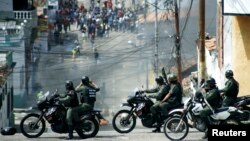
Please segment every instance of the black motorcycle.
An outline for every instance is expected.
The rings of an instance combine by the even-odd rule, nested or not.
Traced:
[[[152,114],[150,110],[150,108],[154,103],[152,100],[141,91],[136,91],[134,95],[128,97],[127,102],[128,103],[123,103],[122,106],[125,106],[130,107],[130,110],[124,109],[117,112],[114,116],[112,122],[113,127],[117,132],[122,133],[128,133],[132,131],[135,128],[136,124],[136,117],[139,117],[141,120],[143,126],[149,128],[156,128],[157,125],[156,120],[157,119],[154,119]],[[173,115],[169,115],[165,116],[161,115],[161,119],[164,120]],[[180,106],[174,108],[179,108],[183,106],[184,105],[180,105]],[[178,113],[174,113],[176,117],[178,114]]]
[[[60,133],[68,133],[68,126],[66,120],[66,114],[67,108],[61,104],[59,104],[59,99],[58,101],[57,95],[58,97],[57,90],[51,97],[49,92],[48,92],[43,95],[38,99],[37,104],[37,110],[36,112],[32,112],[26,115],[21,121],[20,125],[20,129],[23,135],[29,138],[36,138],[42,135],[45,131],[46,125],[46,121],[51,125],[51,129],[53,132]],[[87,138],[96,136],[99,130],[99,125],[96,119],[96,115],[101,113],[99,112],[101,111],[94,111],[94,110],[88,113],[83,113],[80,118],[81,122],[74,123],[74,128],[78,135],[82,138]]]

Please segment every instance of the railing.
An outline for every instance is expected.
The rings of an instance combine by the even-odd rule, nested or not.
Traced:
[[[31,10],[33,11],[14,11],[13,10],[15,19],[32,19],[36,17],[37,17],[36,10]]]
[[[38,20],[37,14],[37,10],[35,9],[36,10],[24,11],[14,11],[13,10],[15,19],[20,20],[25,20],[25,19],[29,21],[29,25],[27,26],[32,27],[36,27],[37,25],[37,18]]]

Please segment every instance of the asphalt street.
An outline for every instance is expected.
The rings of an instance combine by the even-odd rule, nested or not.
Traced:
[[[144,46],[144,42],[137,39],[137,34],[126,32],[111,32],[110,37],[108,38],[97,38],[95,44],[95,48],[97,48],[100,54],[99,62],[97,63],[94,57],[92,48],[89,41],[79,41],[82,43],[80,55],[73,61],[71,51],[75,46],[74,41],[79,38],[80,34],[77,30],[73,30],[65,40],[63,45],[59,45],[53,46],[49,52],[42,54],[40,61],[36,69],[35,78],[35,82],[41,86],[41,90],[45,92],[49,91],[53,92],[57,87],[60,93],[64,91],[64,84],[66,80],[72,80],[76,86],[80,81],[81,75],[87,75],[101,87],[101,92],[98,94],[96,108],[98,109],[102,109],[104,117],[110,121],[109,125],[100,128],[100,131],[95,138],[85,139],[90,141],[95,140],[107,141],[126,140],[136,141],[155,140],[161,141],[162,140],[167,140],[163,132],[154,134],[150,131],[153,129],[143,128],[138,119],[137,128],[128,134],[120,134],[113,129],[110,123],[115,112],[122,108],[120,106],[122,102],[125,102],[127,96],[133,94],[133,90],[137,87],[143,89],[154,84],[154,81],[149,79],[153,76],[152,65],[152,46]],[[40,137],[35,139],[29,139],[23,136],[20,132],[13,136],[2,136],[0,141],[14,141],[18,140],[22,141],[37,140],[45,141],[50,140],[61,140],[65,138],[66,134],[57,134],[52,132],[47,123],[47,132]],[[189,136],[184,140],[200,140],[203,134],[195,130],[191,130]],[[14,109],[19,112],[15,112],[15,123],[18,130],[19,123],[26,113],[21,112],[24,109]],[[36,94],[30,95],[26,104],[28,107],[36,105]],[[76,140],[80,140],[78,137]]]
[[[151,131],[152,129],[140,127],[140,126],[135,128],[132,132],[125,134],[121,134],[117,132],[112,129],[111,125],[107,125],[109,126],[105,126],[101,127],[96,137],[86,139],[82,139],[78,137],[76,133],[74,133],[75,138],[74,140],[96,141],[124,141],[122,140],[129,141],[167,141],[170,139],[167,139],[163,132],[159,133],[152,133]],[[51,141],[55,141],[64,140],[67,135],[68,134],[58,134],[50,131],[41,135],[40,137],[31,139],[24,136],[20,133],[18,133],[12,136],[4,136],[0,135],[0,140],[3,141]],[[201,133],[195,130],[191,130],[188,135],[183,141],[204,141],[200,138],[204,135]]]

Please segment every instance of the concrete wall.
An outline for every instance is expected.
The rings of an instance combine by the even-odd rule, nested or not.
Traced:
[[[223,73],[220,69],[218,65],[217,50],[213,50],[209,51],[206,49],[206,62],[207,74],[209,77],[213,77],[216,81],[218,88],[220,89],[224,87],[224,77]]]
[[[12,11],[13,9],[13,1],[11,0],[0,0],[0,4],[1,2],[0,7],[0,11]]]
[[[250,74],[249,76],[250,64],[250,25],[249,27],[250,20],[250,16],[235,16],[233,17],[232,26],[232,67],[235,72],[235,77],[239,82],[240,86],[240,90],[239,95],[249,95],[250,93],[249,88]]]
[[[10,74],[7,79],[5,83],[2,86],[4,87],[0,88],[0,94],[2,95],[2,99],[0,99],[2,101],[2,105],[0,109],[0,130],[3,127],[9,126],[13,126],[14,124],[14,119],[12,111],[13,111],[13,107],[11,107],[13,101],[13,97],[11,95],[11,87],[13,86],[12,82],[13,84],[13,76],[14,75]],[[9,112],[8,110],[9,107]],[[6,86],[8,87],[5,87]]]

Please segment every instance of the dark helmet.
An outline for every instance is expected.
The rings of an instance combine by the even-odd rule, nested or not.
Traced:
[[[228,78],[232,78],[233,76],[234,75],[232,70],[227,70],[225,73],[225,77]]]
[[[82,79],[81,79],[83,84],[88,84],[89,82],[89,77],[87,76],[83,76]]]
[[[158,84],[163,84],[164,82],[164,80],[162,76],[158,76],[160,77],[155,78],[155,80],[157,83]]]
[[[67,80],[65,86],[66,90],[73,90],[74,88],[73,82],[71,80]]]
[[[210,88],[215,86],[216,84],[216,82],[214,78],[210,77],[206,80],[205,85],[206,89],[207,87],[211,87]]]
[[[167,77],[167,78],[170,83],[178,81],[177,80],[177,76],[174,74],[169,74]]]

